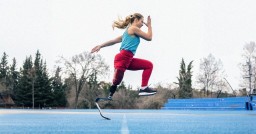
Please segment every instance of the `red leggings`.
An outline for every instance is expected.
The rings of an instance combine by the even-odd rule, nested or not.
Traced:
[[[151,73],[153,69],[153,65],[150,61],[142,59],[134,58],[133,57],[133,53],[129,51],[125,50],[121,50],[115,57],[114,63],[115,73],[114,71],[113,85],[119,85],[121,82],[123,78],[125,70],[133,70],[131,71],[139,70],[143,70],[142,77],[142,81],[141,86],[147,86]]]

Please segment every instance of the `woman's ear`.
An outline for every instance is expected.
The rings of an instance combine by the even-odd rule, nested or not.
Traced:
[[[138,22],[138,18],[136,18],[135,17],[134,22]]]

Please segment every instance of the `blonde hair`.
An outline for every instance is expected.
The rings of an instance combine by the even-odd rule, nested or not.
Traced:
[[[112,23],[112,28],[114,29],[116,27],[120,29],[124,29],[129,25],[133,23],[136,18],[139,20],[140,19],[144,17],[139,13],[135,13],[131,15],[130,15],[125,18],[125,20],[124,20],[119,17],[117,21],[114,21],[113,25]]]

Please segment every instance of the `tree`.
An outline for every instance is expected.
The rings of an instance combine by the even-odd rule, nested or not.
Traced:
[[[57,67],[55,74],[56,75],[52,78],[52,82],[51,86],[52,84],[53,95],[53,99],[52,106],[59,107],[65,107],[67,103],[66,94],[66,88],[67,88],[66,84],[63,84],[62,79],[60,75],[61,69],[60,67]]]
[[[255,42],[249,42],[251,43],[246,43],[244,46],[244,50],[242,55],[243,61],[244,59],[243,63],[240,63],[240,69],[242,72],[242,73],[243,81],[242,79],[240,85],[242,88],[246,88],[250,90],[253,88],[254,90],[256,87],[256,56],[255,49],[256,47]],[[247,78],[249,79],[244,79]]]
[[[41,59],[41,55],[39,51],[37,51],[36,56],[34,63],[34,67],[30,71],[30,76],[32,79],[32,83],[34,87],[34,93],[35,105],[39,107],[50,107],[53,100],[52,89],[51,84],[51,80],[49,79],[49,75],[48,75],[46,62],[43,63],[43,60]]]
[[[30,56],[31,57],[26,57],[25,62],[24,61],[23,66],[20,71],[20,76],[18,82],[19,80],[18,87],[16,97],[16,103],[18,106],[31,107],[32,105],[32,90],[31,92],[32,87],[31,83],[32,79],[29,75],[29,71],[32,69],[33,65],[32,61],[32,57]]]
[[[43,63],[43,61],[41,58],[41,54],[37,51],[35,60],[33,65],[31,56],[24,61],[23,67],[20,72],[21,72],[19,80],[17,96],[17,104],[20,105],[28,107],[33,107],[34,109],[34,106],[41,108],[42,107],[47,107],[51,106],[51,105],[53,98],[52,92],[51,81],[49,78],[47,71],[46,63]]]
[[[208,91],[211,90],[211,91],[218,88],[221,84],[222,86],[224,76],[224,72],[222,68],[222,64],[221,60],[218,60],[218,62],[212,54],[209,54],[208,57],[204,58],[200,61],[200,66],[199,73],[197,77],[197,82],[202,88],[204,92],[205,95],[205,92],[208,97]]]
[[[9,70],[7,57],[9,56],[4,52],[2,58],[1,57],[0,70],[0,84],[4,84],[3,85],[5,88],[5,92],[8,92],[9,81],[8,78],[8,72]]]
[[[87,106],[86,107],[91,109],[93,104],[94,104],[95,98],[95,96],[97,96],[102,92],[99,90],[100,84],[98,80],[98,75],[97,73],[99,72],[95,71],[90,74],[92,75],[89,75],[88,80],[87,84],[86,82],[85,95],[83,96],[83,100],[84,102],[82,103],[86,104],[83,106]]]
[[[0,70],[0,81],[2,79],[6,79],[8,70],[8,63],[7,59],[8,55],[4,52],[2,58],[1,57]]]
[[[192,96],[192,78],[191,80],[192,74],[191,70],[192,68],[192,62],[193,62],[192,60],[186,68],[186,66],[184,60],[185,59],[182,59],[180,67],[179,76],[178,78],[177,76],[179,88],[179,97],[182,98],[191,98]]]
[[[104,76],[108,72],[109,68],[104,61],[100,55],[93,55],[89,52],[85,52],[78,55],[73,56],[71,59],[72,60],[69,60],[63,57],[61,57],[61,61],[64,61],[64,64],[66,68],[66,71],[65,71],[69,76],[72,81],[75,91],[75,108],[79,107],[78,106],[78,99],[81,92],[85,87],[86,84],[88,84],[88,81],[90,77],[94,76]]]
[[[17,59],[13,58],[13,62],[10,68],[10,87],[13,98],[15,100],[17,91],[18,87],[17,89],[18,83],[19,73],[16,69],[16,60]]]

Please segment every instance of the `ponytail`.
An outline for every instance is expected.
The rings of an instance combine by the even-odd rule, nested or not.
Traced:
[[[129,25],[131,25],[134,21],[136,17],[138,20],[142,18],[144,16],[140,15],[142,14],[136,13],[135,14],[127,16],[125,19],[126,20],[124,20],[120,18],[119,17],[117,21],[114,21],[113,25],[112,23],[112,28],[114,29],[116,27],[120,29],[124,29]]]

